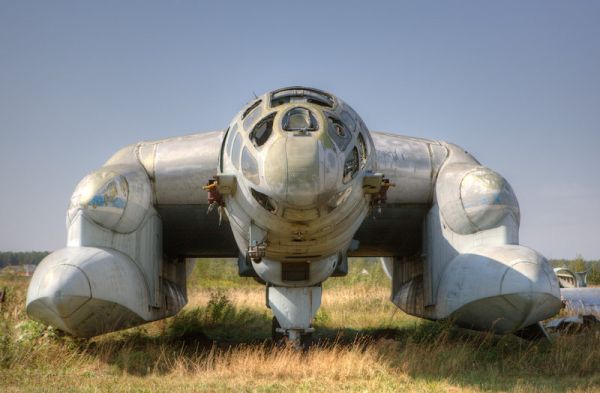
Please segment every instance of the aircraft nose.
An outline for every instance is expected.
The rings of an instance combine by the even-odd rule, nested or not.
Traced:
[[[309,206],[315,204],[321,187],[321,180],[319,168],[319,151],[317,141],[311,136],[304,137],[302,136],[293,137],[286,138],[287,166],[287,202],[296,206]]]
[[[65,318],[70,316],[91,298],[91,293],[90,284],[84,273],[78,268],[74,266],[61,264],[51,268],[40,281],[36,300],[62,318]]]
[[[320,196],[324,196],[335,187],[338,174],[338,170],[334,152],[324,147],[318,138],[310,134],[305,135],[292,135],[278,140],[269,149],[266,162],[269,162],[269,166],[265,168],[265,177],[273,197],[284,201],[290,205],[300,209],[314,207],[319,201]]]
[[[540,264],[533,261],[520,261],[509,267],[503,277],[501,284],[501,294],[506,302],[509,303],[514,315],[519,316],[524,326],[546,318],[549,310],[556,305],[559,298],[557,281],[548,264]]]
[[[459,254],[447,266],[438,291],[438,304],[444,312],[462,326],[483,330],[492,330],[499,333],[511,332],[525,327],[556,314],[560,308],[560,294],[557,280],[549,264],[540,254],[526,247],[514,245],[503,245],[491,247],[484,246],[472,249],[470,253]]]

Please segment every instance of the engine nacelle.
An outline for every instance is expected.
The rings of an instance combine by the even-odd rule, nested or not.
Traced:
[[[44,259],[34,273],[27,296],[27,312],[32,318],[48,323],[77,336],[88,337],[171,316],[180,310],[187,302],[185,281],[187,264],[183,261],[163,261],[162,221],[154,207],[154,193],[148,174],[138,158],[138,149],[132,145],[123,149],[116,154],[100,169],[86,176],[78,185],[73,194],[67,216],[67,248],[55,251]]]
[[[29,286],[27,297],[27,313],[34,318],[50,324],[79,337],[89,337],[121,329],[173,315],[185,305],[186,297],[179,287],[170,281],[163,280],[164,295],[160,309],[149,307],[151,300],[149,286],[144,273],[127,255],[113,249],[90,247],[69,247],[55,251],[43,260],[37,268]]]
[[[444,168],[444,176],[440,178],[436,184],[436,190],[437,202],[444,220],[453,231],[461,235],[465,235],[497,227],[506,216],[510,215],[518,226],[520,221],[520,212],[517,199],[509,183],[499,174],[483,166],[475,166],[471,163],[458,163],[449,165]]]
[[[545,258],[533,250],[526,247],[515,245],[479,247],[468,253],[460,254],[449,262],[442,276],[437,292],[437,317],[450,319],[460,326],[482,330],[492,330],[499,333],[512,332],[554,315],[561,305],[559,287],[558,283],[551,267]]]
[[[152,189],[146,173],[139,167],[115,166],[106,168],[102,168],[86,176],[77,186],[71,198],[67,216],[68,225],[75,219],[76,215],[80,212],[104,228],[120,233],[130,233],[139,227],[151,206],[152,198]]]
[[[561,306],[558,282],[547,260],[531,249],[518,245],[519,207],[513,190],[503,177],[482,165],[458,146],[447,144],[448,156],[437,177],[433,205],[424,222],[422,257],[383,260],[384,268],[392,278],[392,300],[402,310],[413,315],[434,320],[449,319],[461,326],[504,333],[521,329],[557,313]]]

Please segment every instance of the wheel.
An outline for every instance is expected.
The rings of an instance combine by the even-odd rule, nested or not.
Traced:
[[[312,333],[307,333],[300,336],[300,346],[303,352],[307,352],[312,344],[313,342],[313,338]]]
[[[272,320],[272,331],[271,329],[272,337],[272,341],[277,344],[282,343],[285,337],[283,333],[277,332],[277,329],[281,328],[279,323],[275,317],[273,317]]]

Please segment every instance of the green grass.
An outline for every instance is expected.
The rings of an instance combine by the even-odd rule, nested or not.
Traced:
[[[190,304],[174,318],[86,340],[75,339],[28,319],[23,311],[28,278],[0,275],[0,287],[8,288],[7,299],[0,312],[0,391],[111,391],[244,391],[273,392],[288,391],[321,392],[341,391],[380,392],[412,391],[571,392],[600,391],[600,333],[592,330],[580,335],[559,337],[552,343],[529,343],[512,336],[497,336],[463,330],[447,325],[420,320],[404,314],[389,302],[389,283],[377,265],[367,261],[352,262],[349,277],[328,280],[324,285],[323,304],[315,320],[316,344],[307,354],[275,345],[270,341],[271,313],[264,306],[264,289],[252,280],[236,277],[234,263],[209,261],[201,263],[190,279]]]

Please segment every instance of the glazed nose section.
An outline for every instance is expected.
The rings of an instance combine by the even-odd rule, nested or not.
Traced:
[[[56,265],[46,272],[45,276],[41,280],[37,292],[36,300],[54,313],[63,318],[69,317],[91,298],[91,293],[90,284],[84,273],[77,267],[70,265]]]
[[[319,146],[316,138],[310,136],[293,136],[286,139],[287,165],[287,186],[286,201],[292,205],[300,207],[307,207],[313,205],[317,202],[318,196],[322,188],[322,183],[320,173]]]
[[[336,186],[339,173],[334,149],[328,149],[319,138],[311,134],[305,135],[291,135],[281,138],[271,145],[265,161],[269,164],[264,168],[265,179],[270,190],[270,196],[279,200],[283,201],[296,208],[302,209],[313,208],[318,204],[320,196],[327,197]]]

